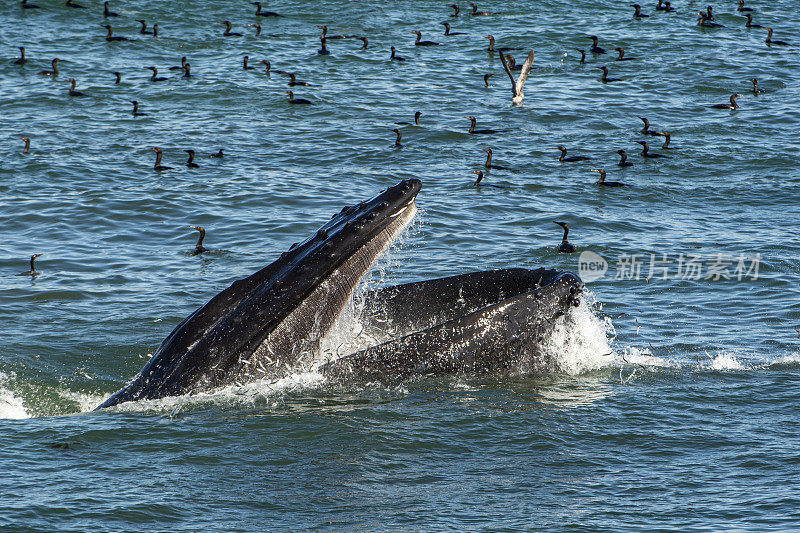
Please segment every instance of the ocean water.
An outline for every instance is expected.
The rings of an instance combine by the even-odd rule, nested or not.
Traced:
[[[634,20],[628,2],[502,1],[478,4],[500,15],[473,17],[434,2],[274,2],[264,6],[286,16],[258,21],[250,2],[111,0],[119,17],[104,19],[98,0],[74,0],[88,9],[70,9],[57,0],[31,0],[40,10],[9,2],[0,10],[0,109],[3,117],[0,182],[0,531],[249,531],[792,530],[800,527],[800,289],[800,207],[800,89],[797,84],[800,14],[791,0],[749,1],[755,20],[791,46],[766,46],[762,29],[746,29],[735,0],[713,5],[718,28],[697,28],[695,15],[707,2],[676,0],[671,15],[644,4],[648,18]],[[416,379],[399,386],[335,390],[312,372],[202,395],[128,404],[96,413],[94,408],[135,375],[177,323],[228,285],[271,262],[342,208],[410,176],[423,180],[417,221],[369,274],[373,284],[389,284],[494,268],[547,266],[577,271],[588,281],[585,299],[547,342],[561,371],[541,376],[468,376]],[[522,105],[516,106],[498,54],[486,51],[490,33],[520,61],[532,47],[536,54]],[[285,76],[261,72],[261,58],[313,85],[293,89],[312,106],[289,105]],[[318,55],[320,23],[332,34],[366,35],[369,47],[354,39],[328,41],[329,56]],[[492,170],[478,189],[470,171],[483,169],[485,147],[506,170]],[[576,254],[557,254],[561,231],[552,221],[568,221]],[[639,115],[671,135],[670,149],[660,149],[665,137],[642,135]],[[206,227],[208,253],[195,257],[192,224]],[[589,49],[594,34],[608,54],[588,54],[584,65],[576,49]],[[599,167],[627,188],[595,186]],[[590,161],[559,163],[559,144]],[[138,18],[159,26],[159,38],[139,34]],[[468,135],[469,115],[496,135]],[[639,155],[641,139],[666,158],[646,160]],[[105,42],[105,23],[134,42]],[[415,28],[442,47],[413,47]],[[738,111],[710,109],[740,92]],[[162,147],[167,172],[154,172],[154,146]],[[184,55],[191,65],[191,79],[171,70]],[[36,252],[38,277],[18,276]],[[195,149],[200,169],[185,168],[185,149]],[[61,58],[58,78],[35,74]],[[12,65],[18,46],[26,46],[27,65]],[[617,167],[619,148],[626,149],[633,167]],[[441,21],[468,35],[443,37]],[[222,37],[225,19],[244,37]],[[403,148],[395,149],[393,127],[401,127]],[[150,83],[150,65],[169,80]],[[601,65],[619,82],[600,83]],[[69,97],[69,77],[86,96]],[[412,119],[421,110],[421,126],[393,124]],[[389,62],[392,44],[407,61]],[[617,45],[634,61],[614,61]],[[31,138],[31,152],[22,155],[22,136]],[[132,99],[147,116],[132,117]],[[750,77],[766,92],[753,95]],[[244,54],[257,70],[242,70]],[[249,23],[264,27],[258,39]],[[222,147],[224,159],[207,158]]]

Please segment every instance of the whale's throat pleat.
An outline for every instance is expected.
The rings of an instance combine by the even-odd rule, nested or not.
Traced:
[[[239,370],[231,374],[230,383],[242,383],[262,378],[278,378],[311,364],[319,354],[322,341],[353,295],[357,286],[376,260],[404,230],[418,212],[413,201],[395,216],[387,226],[361,247],[317,286],[300,304],[296,306],[252,352],[239,360]]]

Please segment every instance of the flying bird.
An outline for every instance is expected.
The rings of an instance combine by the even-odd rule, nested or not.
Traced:
[[[515,103],[521,103],[524,99],[523,89],[528,76],[532,67],[534,56],[534,50],[531,50],[522,66],[522,68],[519,76],[516,80],[502,51],[499,51],[500,57],[504,67],[511,81],[512,85],[513,96],[512,101]]]

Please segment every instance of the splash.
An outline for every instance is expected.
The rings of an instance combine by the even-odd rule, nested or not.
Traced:
[[[421,232],[424,222],[425,211],[418,206],[415,217],[409,222],[404,231],[393,240],[388,248],[376,259],[371,268],[362,279],[361,286],[356,293],[356,297],[362,295],[365,290],[374,289],[386,285],[391,278],[391,274],[403,271],[403,259],[410,244]]]
[[[213,406],[215,408],[241,408],[264,407],[278,405],[286,395],[296,391],[309,391],[320,386],[325,378],[321,373],[310,371],[299,371],[277,380],[259,380],[243,385],[232,385],[208,391],[177,396],[170,396],[157,399],[126,402],[113,406],[108,410],[120,412],[149,412],[168,413],[170,417],[176,417],[182,413]]]
[[[776,358],[775,360],[770,363],[770,366],[774,365],[777,366],[784,366],[793,367],[800,366],[800,353],[794,352],[794,353]]]
[[[362,283],[356,294],[350,300],[329,331],[322,341],[321,352],[314,365],[318,367],[329,362],[378,344],[383,340],[378,337],[374,331],[367,331],[364,327],[362,320],[364,309],[364,300],[360,297],[366,289],[369,283]]]
[[[557,320],[552,331],[543,344],[543,354],[554,362],[558,371],[573,375],[577,375],[619,363],[619,358],[611,346],[611,340],[616,334],[609,317],[602,318],[595,312],[596,300],[594,293],[585,289],[579,306]]]
[[[620,366],[629,361],[630,353],[621,356],[611,348],[611,343],[616,334],[610,318],[600,316],[595,295],[591,291],[585,290],[580,306],[557,320],[554,328],[544,343],[543,350],[544,356],[554,361],[557,370],[570,375],[577,375],[611,366]],[[367,330],[361,317],[365,311],[363,295],[368,291],[386,285],[387,272],[396,272],[401,263],[404,249],[410,237],[420,232],[423,223],[421,210],[402,234],[398,237],[367,273],[352,298],[323,341],[323,363],[342,357],[395,338],[399,332],[389,329],[381,331]],[[646,354],[634,357],[639,364],[666,364],[661,360]]]
[[[84,412],[91,411],[105,399],[105,396],[83,392],[84,391],[78,392],[66,389],[60,389],[56,391],[61,398],[69,402],[78,406],[80,412]]]
[[[0,371],[0,419],[23,419],[32,417],[25,408],[21,399],[16,397],[7,387],[14,378],[14,376],[9,376]]]
[[[736,357],[732,354],[727,352],[721,352],[713,356],[705,352],[708,361],[704,363],[702,359],[698,359],[697,366],[701,369],[720,371],[742,370],[748,367],[745,362]],[[755,367],[762,366],[760,365],[756,365]]]
[[[676,364],[668,359],[656,356],[652,353],[650,347],[624,346],[618,354],[621,365],[635,365],[641,367],[675,368]]]

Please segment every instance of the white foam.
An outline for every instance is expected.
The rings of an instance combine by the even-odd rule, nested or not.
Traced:
[[[769,363],[771,365],[796,365],[800,364],[800,353],[796,352],[776,358]]]
[[[613,325],[608,317],[601,318],[592,310],[596,302],[594,294],[585,289],[580,305],[556,321],[553,331],[543,343],[543,354],[554,361],[558,370],[571,375],[576,375],[610,366],[618,363],[618,358],[610,344],[615,334]]]
[[[348,303],[342,312],[337,318],[328,333],[323,339],[321,347],[321,363],[336,360],[343,356],[357,352],[368,347],[378,344],[379,340],[366,332],[360,320],[363,306],[363,302],[354,296]]]
[[[23,419],[32,417],[25,408],[21,399],[15,396],[13,392],[7,387],[14,378],[13,374],[11,377],[0,371],[0,419]]]
[[[795,352],[788,355],[782,356],[777,358],[770,363],[770,365],[800,365],[800,353]]]
[[[745,368],[744,364],[738,359],[730,353],[722,352],[715,356],[711,357],[708,366],[711,370],[721,371],[736,370],[741,370]]]
[[[313,371],[295,373],[277,380],[259,380],[243,385],[234,385],[223,387],[205,392],[167,397],[151,400],[143,400],[122,403],[110,408],[115,411],[132,412],[167,412],[174,417],[183,411],[195,409],[211,404],[218,406],[241,407],[248,407],[278,403],[283,395],[298,390],[308,390],[316,387],[323,383],[325,378],[321,373]],[[92,408],[96,407],[101,402],[97,402]]]

